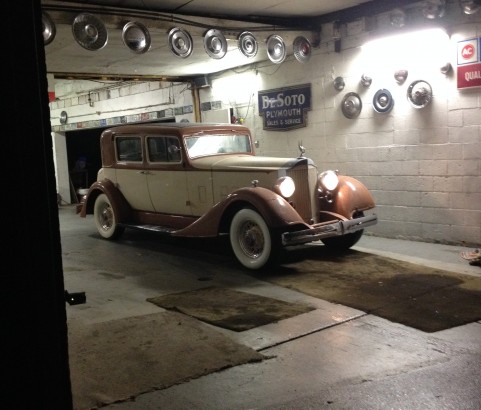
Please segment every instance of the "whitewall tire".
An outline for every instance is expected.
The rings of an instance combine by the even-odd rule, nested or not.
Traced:
[[[99,233],[103,238],[108,239],[117,239],[123,232],[125,228],[118,226],[118,221],[111,203],[109,199],[106,195],[102,193],[96,198],[94,206],[94,219],[96,227]]]
[[[245,208],[238,211],[232,219],[229,233],[231,246],[234,253],[239,262],[245,267],[251,269],[259,269],[265,266],[269,261],[272,255],[273,249],[273,244],[270,231],[266,223],[260,214],[252,209]]]

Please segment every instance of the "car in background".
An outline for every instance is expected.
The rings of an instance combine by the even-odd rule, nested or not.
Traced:
[[[92,214],[98,232],[103,239],[118,239],[126,228],[146,229],[175,237],[210,238],[228,235],[234,256],[244,267],[255,270],[277,262],[283,248],[318,241],[336,251],[348,249],[358,242],[365,228],[377,223],[377,215],[365,213],[375,207],[372,195],[360,181],[333,170],[319,170],[312,160],[306,157],[303,149],[298,157],[281,158],[256,155],[251,132],[246,126],[235,124],[168,123],[118,125],[104,130],[100,138],[102,165],[94,182],[83,199],[79,211],[81,217]]]

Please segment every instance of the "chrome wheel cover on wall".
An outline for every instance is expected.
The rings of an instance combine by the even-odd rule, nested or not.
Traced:
[[[394,105],[394,101],[392,96],[390,92],[386,89],[379,89],[375,94],[373,98],[373,107],[376,112],[381,113],[387,113],[391,111]]]

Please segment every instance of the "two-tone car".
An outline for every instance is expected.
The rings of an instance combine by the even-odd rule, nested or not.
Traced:
[[[337,251],[348,249],[358,242],[365,228],[377,223],[377,215],[369,211],[376,207],[370,191],[357,179],[343,175],[335,170],[320,170],[301,148],[299,157],[287,158],[257,156],[250,129],[238,124],[172,123],[147,123],[114,126],[103,131],[100,138],[102,166],[82,202],[80,217],[92,214],[98,232],[103,239],[118,239],[126,228],[146,229],[175,237],[210,238],[228,235],[233,253],[239,262],[248,269],[259,269],[279,261],[279,256],[284,248],[316,241]]]

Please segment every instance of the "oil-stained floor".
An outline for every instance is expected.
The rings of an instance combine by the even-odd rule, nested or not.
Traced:
[[[126,232],[119,242],[100,240],[91,218],[81,219],[72,207],[66,206],[59,211],[61,229],[65,287],[70,293],[85,292],[87,303],[67,306],[68,322],[74,326],[87,327],[119,320],[167,312],[146,299],[213,286],[239,291],[296,304],[306,304],[315,308],[306,313],[243,331],[234,331],[206,324],[212,330],[263,355],[269,359],[235,365],[158,390],[154,390],[102,408],[125,410],[164,409],[168,410],[255,409],[441,409],[472,410],[481,408],[481,320],[439,331],[425,332],[346,305],[331,302],[272,282],[258,274],[254,275],[240,268],[230,254],[225,243],[210,241],[176,241],[161,239],[153,234],[134,231]],[[353,250],[429,267],[481,278],[481,267],[469,265],[460,255],[462,247],[386,239],[365,235]],[[197,360],[202,360],[202,350]]]

